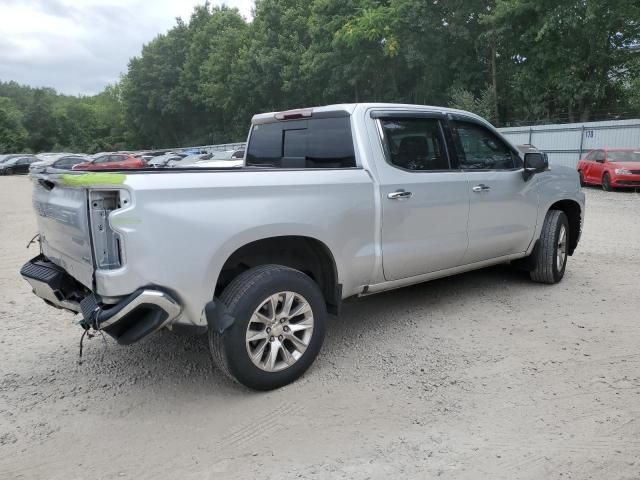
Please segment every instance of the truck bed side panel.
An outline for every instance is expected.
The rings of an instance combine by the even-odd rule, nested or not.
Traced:
[[[248,243],[265,238],[290,235],[311,237],[325,243],[334,256],[344,297],[356,293],[357,286],[369,282],[374,263],[375,212],[373,183],[370,177],[363,169],[325,169],[296,171],[235,171],[223,172],[136,174],[128,175],[125,184],[133,193],[133,206],[112,214],[112,228],[124,234],[124,266],[116,270],[96,272],[97,292],[106,296],[126,295],[142,285],[155,284],[171,289],[180,297],[185,307],[185,315],[190,323],[201,324],[202,307],[212,298],[218,276],[225,262],[234,251]]]

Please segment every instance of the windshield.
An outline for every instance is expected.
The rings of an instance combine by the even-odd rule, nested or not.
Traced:
[[[608,151],[608,160],[612,162],[640,162],[640,150],[638,151]]]

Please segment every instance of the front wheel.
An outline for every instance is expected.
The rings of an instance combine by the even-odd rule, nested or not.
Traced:
[[[539,242],[533,255],[534,267],[530,274],[531,279],[536,282],[550,284],[554,284],[561,281],[565,273],[569,248],[569,236],[570,234],[567,216],[564,212],[557,210],[550,210],[547,214],[545,218]]]
[[[294,381],[301,376],[314,361],[323,343],[326,325],[326,308],[321,289],[310,277],[299,271],[279,265],[267,265],[253,268],[236,277],[226,288],[220,298],[234,318],[234,323],[221,334],[213,329],[209,330],[209,342],[214,363],[227,375],[245,386],[258,390],[269,390],[281,387]]]
[[[611,182],[610,176],[608,172],[603,175],[602,182],[602,187],[604,191],[612,191]]]
[[[12,175],[13,173],[13,169],[11,168],[7,168],[6,170],[5,168],[4,174],[7,175]]]

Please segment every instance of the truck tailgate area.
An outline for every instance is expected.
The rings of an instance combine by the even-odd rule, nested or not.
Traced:
[[[42,253],[52,262],[61,267],[74,278],[88,288],[92,289],[94,272],[88,212],[87,190],[82,188],[70,188],[56,182],[40,179],[34,179],[33,206],[37,215]]]

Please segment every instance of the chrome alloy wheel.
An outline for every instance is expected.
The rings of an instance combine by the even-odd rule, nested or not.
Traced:
[[[567,236],[566,227],[563,225],[561,225],[560,233],[558,239],[557,253],[556,257],[557,267],[557,271],[561,272],[562,269],[566,260],[567,252]]]
[[[254,365],[267,372],[274,372],[284,370],[298,361],[302,356],[308,347],[312,337],[314,325],[313,312],[307,300],[300,294],[288,291],[274,294],[264,300],[254,312],[248,324],[246,335],[246,345],[247,351]]]

